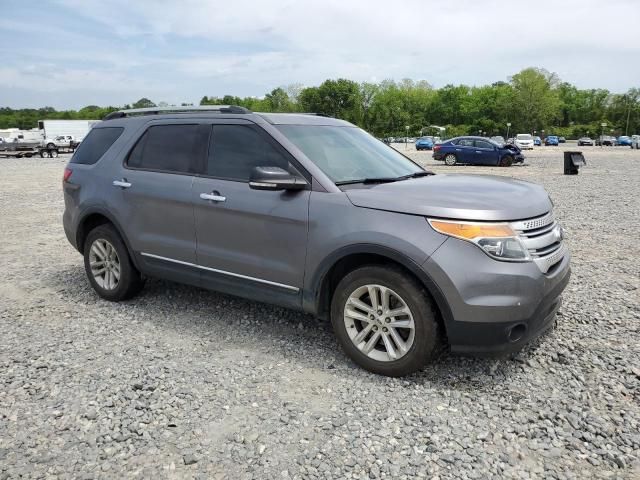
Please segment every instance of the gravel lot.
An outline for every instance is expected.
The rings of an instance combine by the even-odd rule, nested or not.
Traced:
[[[61,177],[66,159],[0,159],[0,479],[25,477],[96,478],[416,478],[640,478],[640,152],[624,148],[582,148],[589,163],[577,176],[562,176],[562,147],[541,147],[527,155],[529,165],[502,169],[486,167],[447,167],[432,160],[430,152],[406,152],[437,172],[486,173],[512,176],[545,184],[555,202],[557,216],[566,229],[573,256],[573,279],[566,292],[557,329],[517,356],[495,360],[463,358],[447,354],[420,374],[401,380],[371,375],[353,365],[339,349],[329,327],[304,314],[152,279],[140,297],[119,305],[100,300],[86,281],[81,257],[67,242],[61,226]]]

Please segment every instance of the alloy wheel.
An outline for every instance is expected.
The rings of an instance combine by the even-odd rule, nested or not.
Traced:
[[[413,316],[406,302],[394,291],[381,285],[369,284],[357,288],[348,298],[345,304],[343,317],[347,333],[354,345],[363,353],[372,359],[385,362],[396,361],[408,353],[414,343],[415,335],[415,324]]]
[[[121,273],[121,264],[116,250],[110,242],[101,238],[97,238],[91,245],[89,254],[89,258],[91,273],[96,283],[102,288],[106,290],[114,290],[118,285]]]

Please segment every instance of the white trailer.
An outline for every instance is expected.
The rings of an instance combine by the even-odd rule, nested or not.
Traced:
[[[72,136],[76,142],[81,142],[93,125],[99,122],[99,120],[40,120],[38,123],[38,129],[42,131],[43,137],[45,139],[52,139],[59,136]]]

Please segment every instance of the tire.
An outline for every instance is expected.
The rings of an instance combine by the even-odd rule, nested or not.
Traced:
[[[46,144],[48,145],[46,146],[48,150],[51,150],[55,148],[55,144],[53,143],[48,143],[50,144]]]
[[[59,153],[57,149],[56,150],[55,148],[48,151],[50,159],[51,158],[57,158]]]
[[[508,167],[512,166],[513,162],[513,157],[510,155],[506,155],[501,158],[499,164],[498,162],[498,166],[503,167]]]
[[[40,150],[39,154],[41,158],[45,158],[45,156],[48,156],[46,150],[42,149],[43,150]]]
[[[132,263],[127,249],[119,234],[111,224],[105,224],[97,227],[88,234],[83,248],[85,271],[91,285],[98,295],[104,299],[111,301],[122,301],[133,297],[140,292],[144,285],[140,273]],[[105,271],[102,275],[99,269],[101,265],[94,262],[102,262],[103,266],[106,258],[107,265],[100,270]]]
[[[449,166],[453,166],[457,163],[457,159],[455,155],[456,154],[450,153],[445,155],[444,160],[445,164]]]
[[[339,282],[333,295],[331,307],[331,319],[335,334],[345,353],[357,364],[370,372],[392,377],[400,377],[419,371],[434,357],[440,344],[439,330],[433,304],[425,288],[398,267],[364,266],[349,273]],[[384,307],[380,308],[381,316],[373,307],[369,288],[376,292],[377,302],[383,305],[382,292],[388,291],[387,305],[390,310],[405,309],[406,313],[385,317]],[[390,328],[396,323],[405,322],[405,327]],[[353,298],[360,301],[356,307],[352,302]],[[403,343],[405,350],[402,349],[396,339]],[[347,311],[356,317],[346,316]],[[363,351],[369,347],[368,354]],[[392,353],[388,348],[390,343]]]

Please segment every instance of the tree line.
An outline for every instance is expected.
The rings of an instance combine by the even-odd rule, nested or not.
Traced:
[[[640,88],[632,88],[622,94],[613,93],[605,89],[580,89],[559,79],[557,75],[540,68],[527,68],[503,81],[484,86],[448,85],[436,89],[427,82],[404,79],[400,81],[386,80],[379,83],[364,82],[359,83],[346,79],[327,80],[318,86],[306,87],[296,84],[276,88],[262,98],[231,96],[203,96],[199,105],[227,104],[242,106],[257,112],[312,112],[345,119],[380,137],[409,135],[414,136],[436,132],[433,126],[445,127],[445,136],[477,134],[506,136],[508,122],[510,133],[554,134],[572,138],[588,135],[594,137],[601,133],[619,135],[640,133]],[[16,127],[25,129],[35,127],[40,119],[99,119],[120,108],[141,108],[167,105],[143,98],[132,104],[121,107],[102,107],[91,105],[78,110],[57,111],[50,107],[38,109],[20,109],[0,108],[0,128]]]

